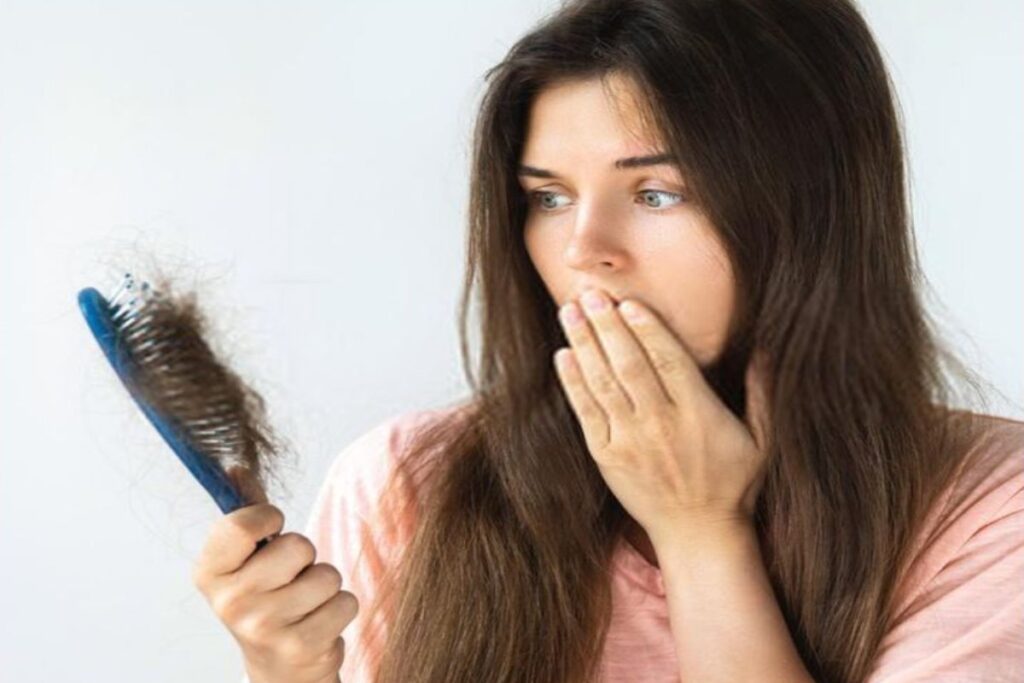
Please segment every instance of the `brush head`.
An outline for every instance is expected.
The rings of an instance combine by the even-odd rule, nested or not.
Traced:
[[[265,488],[263,474],[281,445],[267,425],[264,399],[216,356],[204,337],[208,326],[193,293],[175,294],[166,278],[156,286],[126,273],[107,299],[90,287],[79,293],[79,302],[91,329],[120,378],[153,424],[226,513],[248,502],[224,473],[238,467],[246,470],[246,478]]]

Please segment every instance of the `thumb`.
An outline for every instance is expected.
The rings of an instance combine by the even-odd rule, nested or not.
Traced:
[[[242,497],[248,504],[265,503],[269,502],[267,497],[259,480],[248,467],[240,466],[235,466],[228,469],[226,473]]]

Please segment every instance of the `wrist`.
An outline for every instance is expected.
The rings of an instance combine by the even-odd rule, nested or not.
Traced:
[[[689,550],[698,550],[715,548],[756,537],[756,531],[752,520],[738,517],[720,516],[691,517],[685,521],[669,522],[646,532],[656,550],[683,548]]]

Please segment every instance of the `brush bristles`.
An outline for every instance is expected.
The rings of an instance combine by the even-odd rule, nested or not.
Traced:
[[[140,285],[130,274],[126,275],[109,300],[113,319],[120,331],[119,338],[138,370],[133,374],[134,389],[155,409],[167,417],[196,450],[214,459],[224,468],[243,466],[259,478],[267,459],[273,452],[277,443],[267,424],[263,399],[217,358],[204,339],[207,324],[192,293],[175,297],[166,281],[155,288],[144,282]]]

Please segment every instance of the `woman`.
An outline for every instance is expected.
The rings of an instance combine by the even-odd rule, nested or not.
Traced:
[[[920,298],[922,279],[911,239],[902,143],[893,91],[876,44],[857,9],[847,0],[577,0],[567,3],[518,41],[489,75],[474,138],[467,270],[460,314],[464,356],[474,285],[481,335],[470,399],[456,406],[393,417],[348,446],[330,469],[306,530],[320,559],[336,566],[360,605],[340,674],[342,681],[444,682],[1010,680],[1024,659],[1023,545],[1024,423],[950,408],[955,389],[943,373],[948,364],[983,403],[982,382],[942,346]],[[605,303],[570,326],[562,316],[589,291]],[[632,323],[616,303],[637,303],[645,319]]]

